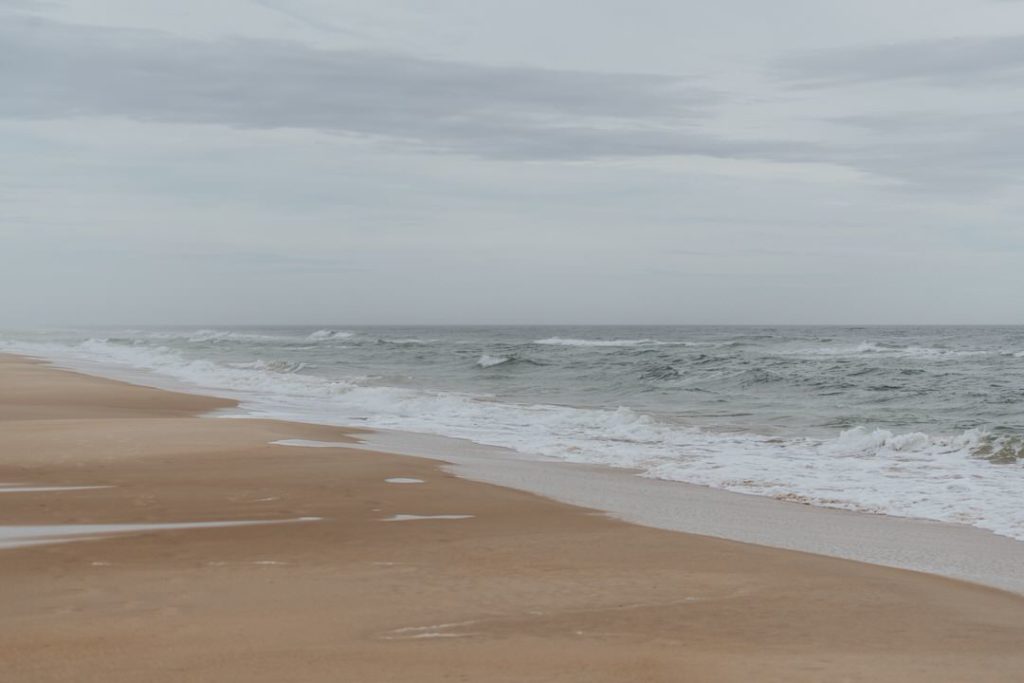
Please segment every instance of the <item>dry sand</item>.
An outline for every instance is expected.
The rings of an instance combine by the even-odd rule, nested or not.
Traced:
[[[283,439],[346,441],[352,431],[271,421],[200,418],[201,413],[234,405],[231,401],[166,392],[80,375],[15,357],[0,357],[0,482],[48,486],[104,486],[110,488],[0,493],[0,525],[211,522],[323,517],[316,522],[127,533],[100,539],[0,550],[0,672],[5,682],[230,681],[805,681],[1024,681],[1024,597],[944,578],[784,550],[640,527],[530,494],[455,478],[433,461],[345,448],[299,448],[268,444]],[[424,483],[389,483],[388,478],[419,479]]]

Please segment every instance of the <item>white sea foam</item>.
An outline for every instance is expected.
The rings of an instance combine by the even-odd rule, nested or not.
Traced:
[[[394,477],[392,478],[388,478],[385,480],[387,483],[400,484],[421,484],[425,482],[421,479],[404,477]]]

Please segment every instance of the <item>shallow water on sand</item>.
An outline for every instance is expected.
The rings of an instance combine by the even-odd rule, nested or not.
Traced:
[[[253,520],[174,523],[95,524],[51,525],[0,525],[0,549],[4,549],[88,539],[133,532],[140,532],[230,527],[311,521],[316,521],[316,517],[282,520]]]

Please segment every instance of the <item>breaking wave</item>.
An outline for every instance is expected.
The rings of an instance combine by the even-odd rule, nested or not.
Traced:
[[[264,359],[255,361],[238,363],[227,363],[228,367],[247,369],[264,370],[269,372],[282,373],[296,373],[311,367],[309,364],[299,361],[275,360],[265,361]]]
[[[544,345],[559,346],[582,347],[625,347],[651,345],[658,345],[664,343],[651,339],[640,339],[634,340],[628,339],[608,340],[586,339],[579,339],[555,337],[534,340],[533,344]]]
[[[780,355],[835,356],[854,356],[865,355],[898,356],[914,358],[929,358],[983,355],[991,352],[983,350],[949,349],[932,347],[888,345],[865,341],[853,346],[836,346],[820,345],[775,351],[774,353]]]
[[[354,336],[354,332],[328,329],[322,329],[313,332],[306,337],[306,341],[321,341],[335,339],[346,339]]]
[[[522,365],[537,366],[543,364],[516,354],[497,356],[484,353],[476,360],[475,366],[482,368],[488,368],[512,365]]]
[[[486,354],[482,354],[475,364],[482,368],[488,368],[506,364],[513,362],[516,359],[512,356],[493,356]]]

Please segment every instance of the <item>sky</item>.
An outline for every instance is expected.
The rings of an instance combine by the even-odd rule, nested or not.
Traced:
[[[1024,0],[717,0],[362,0],[0,0],[0,327],[136,324],[1021,324],[1024,317]]]

